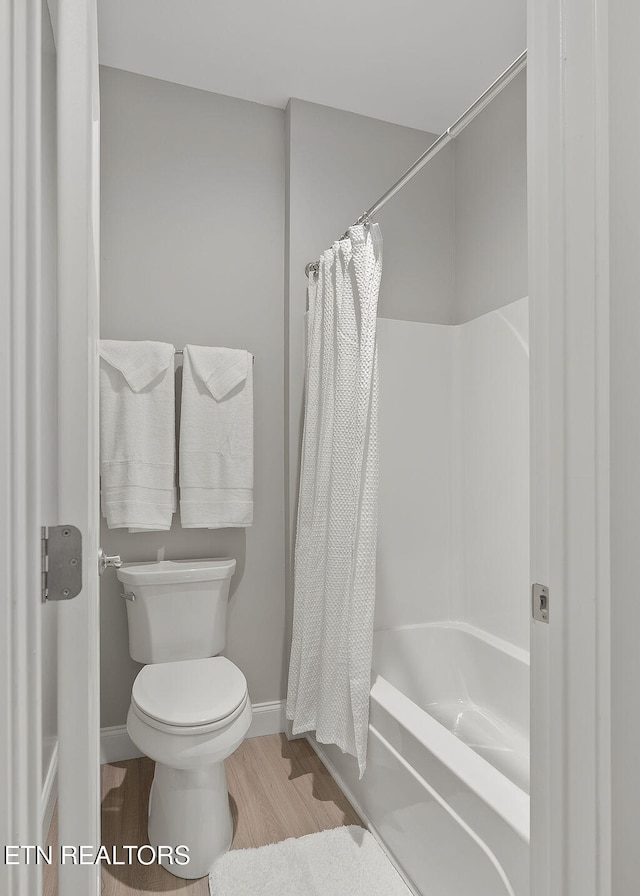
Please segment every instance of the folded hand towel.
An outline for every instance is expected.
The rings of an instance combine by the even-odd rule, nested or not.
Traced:
[[[235,387],[246,380],[251,358],[247,351],[222,348],[212,348],[200,346],[189,346],[189,360],[195,375],[200,378],[214,398],[219,402]]]
[[[217,528],[250,526],[253,520],[253,371],[251,354],[244,350],[195,346],[185,346],[184,356],[180,437],[180,509],[182,526],[186,528]]]
[[[147,341],[129,341],[101,340],[99,352],[100,356],[121,373],[132,391],[137,394],[151,384],[161,373],[165,372],[176,354],[174,346],[166,343]]]
[[[175,347],[167,343],[101,340],[99,351],[101,357],[100,382],[100,420],[102,509],[109,528],[124,527],[139,530],[169,530],[175,506],[175,392],[173,362]]]

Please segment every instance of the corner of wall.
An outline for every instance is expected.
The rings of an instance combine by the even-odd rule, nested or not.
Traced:
[[[463,479],[463,466],[461,452],[462,428],[461,383],[462,373],[461,368],[460,329],[456,325],[448,328],[450,336],[450,410],[449,431],[451,458],[449,467],[451,512],[449,517],[450,535],[449,619],[458,621],[464,618],[464,592],[462,576],[464,525]]]
[[[457,291],[458,287],[456,257],[457,259],[457,160],[456,139],[454,138],[451,144],[452,156],[452,183],[451,187],[452,217],[452,278],[451,323],[455,326],[458,322],[458,310]]]
[[[290,348],[291,260],[291,131],[293,98],[289,98],[285,111],[285,227],[284,250],[284,521],[285,593],[285,635],[284,680],[288,681],[289,649],[292,635],[293,615],[293,522],[291,507],[291,464],[290,427],[291,423],[290,402]]]

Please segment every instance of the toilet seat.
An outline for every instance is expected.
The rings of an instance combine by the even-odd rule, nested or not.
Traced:
[[[228,726],[243,712],[248,700],[247,682],[240,669],[223,656],[148,665],[141,670],[133,685],[131,707],[140,720],[158,730],[178,735],[203,734]]]

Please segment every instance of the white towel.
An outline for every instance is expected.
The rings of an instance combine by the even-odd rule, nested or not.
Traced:
[[[253,380],[252,355],[244,350],[186,345],[184,355],[180,436],[180,509],[182,526],[186,528],[249,527],[253,521]]]
[[[175,350],[173,345],[158,342],[101,340],[100,345],[100,400],[101,506],[109,528],[125,527],[136,531],[169,529],[176,504],[175,479],[175,390],[173,361]]]

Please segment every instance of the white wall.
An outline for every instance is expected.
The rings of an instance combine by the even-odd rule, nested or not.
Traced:
[[[253,702],[276,701],[284,696],[284,468],[283,302],[285,112],[112,69],[101,69],[102,140],[102,337],[120,339],[159,339],[181,347],[188,342],[246,348],[255,354],[255,524],[247,530],[182,530],[176,520],[170,533],[130,533],[102,528],[102,545],[107,553],[119,553],[125,561],[155,559],[162,550],[166,559],[231,555],[239,561],[231,591],[226,654],[245,672]],[[134,676],[140,667],[129,658],[125,608],[113,570],[103,576],[101,588],[102,661],[102,726],[124,725]]]
[[[528,302],[525,298],[459,326],[447,326],[381,319],[378,323],[380,382],[380,478],[376,629],[451,619],[470,623],[528,650],[529,598],[529,395]]]

